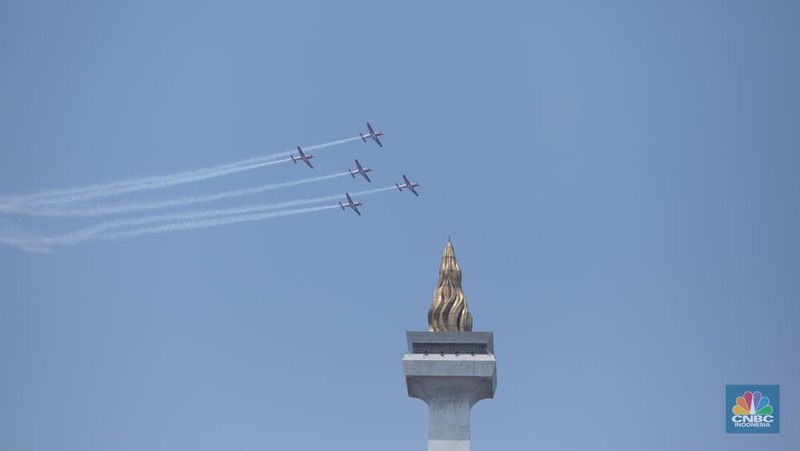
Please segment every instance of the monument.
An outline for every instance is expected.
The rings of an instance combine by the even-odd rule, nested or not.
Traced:
[[[461,270],[456,258],[452,242],[448,240],[442,256],[438,283],[434,293],[433,301],[428,313],[428,332],[407,332],[408,352],[403,358],[403,367],[409,396],[425,401],[429,407],[428,451],[470,451],[470,409],[480,400],[493,398],[496,386],[496,360],[494,354],[492,332],[472,332],[473,319],[468,309],[467,301],[461,286]]]

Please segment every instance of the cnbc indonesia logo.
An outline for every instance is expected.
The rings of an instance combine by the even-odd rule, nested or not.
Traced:
[[[753,392],[747,391],[736,399],[736,404],[732,409],[733,416],[732,421],[736,423],[736,427],[770,427],[774,419],[773,415],[774,410],[770,403],[769,398],[764,396],[758,391]]]
[[[728,412],[727,432],[732,433],[779,433],[779,423],[777,419],[777,406],[779,385],[770,386],[748,386],[752,389],[748,390],[743,386],[727,386]],[[767,395],[763,391],[773,396],[773,402]],[[735,397],[734,405],[730,407],[731,401]]]

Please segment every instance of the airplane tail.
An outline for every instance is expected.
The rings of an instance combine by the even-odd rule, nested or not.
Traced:
[[[339,204],[343,211],[344,209],[345,211],[345,207],[340,201]]]
[[[364,143],[366,143],[366,138],[363,134],[359,132],[359,135]]]
[[[402,188],[403,189],[400,185],[396,183],[397,188],[402,192]]]
[[[353,171],[349,170],[350,175],[354,178],[355,178],[355,173]]]

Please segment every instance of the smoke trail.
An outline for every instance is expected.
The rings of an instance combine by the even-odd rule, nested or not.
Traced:
[[[191,205],[197,203],[210,202],[230,198],[257,194],[266,191],[312,183],[349,175],[349,171],[334,174],[287,182],[264,185],[252,188],[229,191],[199,196],[184,197],[164,200],[135,203],[126,203],[114,205],[65,208],[41,207],[35,207],[17,208],[12,212],[32,216],[63,217],[88,217],[167,208],[171,207]]]
[[[290,161],[288,157],[293,151],[286,151],[265,156],[242,160],[232,163],[159,176],[126,180],[82,187],[58,189],[25,195],[7,196],[0,197],[0,201],[6,204],[0,204],[0,211],[28,206],[64,204],[133,192],[162,188],[179,184],[194,182]],[[360,139],[360,137],[353,137],[307,147],[303,150],[322,149]]]
[[[99,234],[94,238],[102,240],[110,240],[136,237],[148,234],[154,234],[191,229],[212,227],[243,222],[254,221],[277,217],[313,212],[337,208],[339,208],[339,205],[326,205],[324,206],[312,207],[300,209],[232,216],[219,218],[214,218],[178,223],[172,223],[156,226],[106,234]]]
[[[94,236],[95,239],[104,240],[108,240],[137,237],[148,234],[154,234],[191,229],[211,227],[270,218],[325,210],[329,209],[340,208],[339,204],[322,206],[291,210],[286,210],[274,212],[270,212],[217,217],[193,221],[170,223],[161,225],[105,234],[101,233]],[[395,188],[393,187],[385,187],[359,192],[353,193],[352,196],[362,196],[387,191]],[[330,197],[313,199],[294,202],[317,202],[331,198],[341,198],[341,196],[328,196]]]
[[[343,199],[343,194],[269,204],[265,204],[182,213],[168,214],[105,222],[64,234],[45,236],[36,236],[18,229],[0,231],[0,242],[33,252],[48,252],[57,247],[73,246],[83,242],[101,239],[106,240],[134,236],[141,230],[146,230],[140,234],[159,233],[152,230],[171,231],[171,227],[180,224],[209,223],[213,221],[224,221],[213,224],[218,225],[228,224],[229,218],[247,218],[255,216],[259,218],[274,217],[265,215],[274,213],[281,217],[283,212],[269,212],[271,210]],[[392,186],[350,193],[354,197],[364,196],[396,189]],[[301,211],[318,211],[314,209],[338,208],[338,205],[300,209]],[[134,228],[152,223],[167,223],[143,228]],[[106,234],[111,229],[131,229]],[[173,230],[182,230],[180,227]],[[254,219],[242,219],[245,221]]]
[[[279,160],[257,163],[245,166],[230,167],[225,169],[217,168],[213,170],[202,169],[183,173],[175,176],[164,176],[147,181],[141,180],[137,183],[113,187],[109,185],[90,191],[72,194],[65,194],[50,198],[39,199],[35,198],[24,201],[23,206],[27,204],[34,207],[43,207],[67,204],[123,194],[156,189],[219,177],[226,175],[287,162],[292,160],[288,158]]]
[[[46,253],[51,251],[50,247],[42,242],[41,237],[36,236],[25,230],[12,224],[9,222],[0,218],[0,243],[4,243],[30,252],[39,253]]]
[[[290,161],[289,158],[273,161],[284,154],[275,154],[270,156],[259,158],[261,161],[243,160],[239,162],[207,168],[192,170],[179,173],[121,181],[83,187],[69,188],[25,195],[7,196],[3,199],[6,205],[0,205],[0,209],[21,208],[32,205],[34,206],[60,204],[74,202],[125,193],[159,188],[217,177],[237,172]]]
[[[360,135],[355,137],[347,138],[322,144],[314,145],[306,147],[301,148],[305,151],[317,150],[337,145],[361,139]]]
[[[62,242],[66,245],[76,244],[79,242],[89,240],[103,232],[115,229],[136,227],[147,224],[174,221],[183,221],[214,217],[220,217],[258,213],[266,211],[332,201],[344,199],[342,194],[335,195],[267,204],[259,204],[247,206],[207,210],[192,212],[157,215],[138,218],[105,222],[100,224],[55,237],[57,241]],[[393,189],[395,187],[384,187],[352,193],[352,196],[363,196],[382,192]]]
[[[30,252],[41,253],[48,253],[57,247],[73,246],[85,241],[96,240],[111,240],[129,238],[144,235],[198,228],[202,228],[270,218],[331,209],[340,207],[337,205],[322,206],[291,210],[275,211],[206,218],[189,221],[169,223],[153,226],[110,233],[98,232],[102,227],[97,227],[95,231],[83,231],[67,235],[37,237],[19,230],[6,230],[0,234],[0,242],[8,244]]]

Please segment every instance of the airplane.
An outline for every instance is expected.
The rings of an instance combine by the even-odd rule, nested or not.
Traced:
[[[346,208],[351,208],[360,216],[362,215],[361,214],[357,207],[362,206],[362,202],[354,202],[349,194],[350,193],[346,193],[347,201],[347,203],[343,204],[340,202],[338,202],[343,211]]]
[[[305,154],[302,150],[300,146],[296,146],[300,156],[290,155],[292,160],[296,165],[297,161],[301,160],[306,163],[309,167],[313,169],[313,167],[310,162],[309,160],[315,157],[314,156],[313,154]]]
[[[367,174],[367,173],[372,171],[372,169],[370,168],[363,168],[360,164],[358,160],[356,158],[355,162],[356,164],[358,169],[354,171],[349,169],[348,170],[354,179],[356,174],[361,174],[367,181],[371,183],[371,181]]]
[[[369,122],[367,122],[367,125],[369,132],[367,135],[359,134],[362,140],[366,143],[366,138],[371,138],[381,147],[383,147],[382,142],[377,138],[385,134],[381,131],[375,132]]]
[[[396,184],[396,185],[401,192],[404,188],[410,189],[409,190],[417,196],[420,196],[414,188],[420,185],[419,184],[419,183],[409,181],[409,180],[404,173],[403,175],[404,183],[402,184]]]

